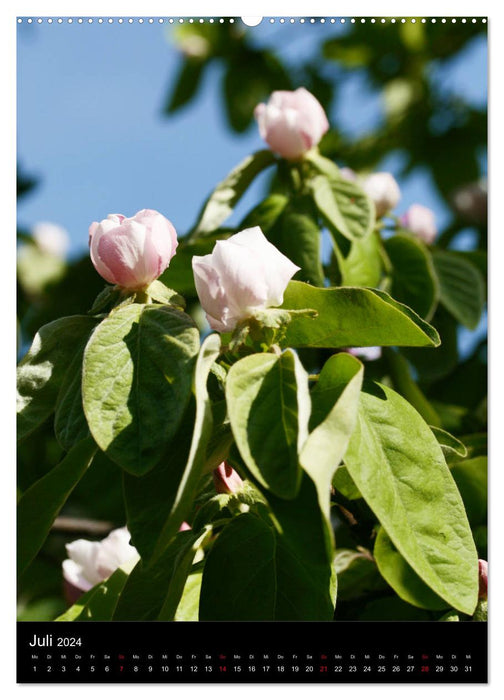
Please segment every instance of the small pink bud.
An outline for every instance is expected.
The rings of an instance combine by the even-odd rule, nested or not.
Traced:
[[[230,494],[235,493],[242,488],[244,482],[235,470],[226,462],[222,462],[213,472],[213,479],[216,491],[221,494]]]
[[[400,199],[401,193],[398,185],[391,173],[385,172],[379,172],[372,174],[365,179],[362,187],[371,200],[374,202],[377,218],[380,218],[396,207]]]
[[[486,600],[488,596],[488,564],[486,560],[478,559],[479,573],[479,598]]]
[[[175,229],[169,220],[155,210],[143,209],[130,218],[113,213],[99,223],[93,222],[89,229],[89,240],[91,260],[99,274],[107,281],[127,289],[136,290],[145,288],[167,268],[171,259],[175,254],[178,243]]]
[[[316,98],[304,88],[300,88],[294,91],[276,91],[272,93],[267,104],[262,103],[256,106],[254,115],[258,123],[260,134],[272,151],[287,159],[297,160],[312,148],[317,146],[322,137],[329,130],[329,123],[323,108]]]
[[[179,528],[179,532],[187,531],[192,529],[190,525],[187,522],[183,521]]]
[[[436,238],[437,230],[434,214],[432,210],[420,204],[412,204],[406,212],[400,219],[402,225],[421,239],[428,244],[432,244]]]

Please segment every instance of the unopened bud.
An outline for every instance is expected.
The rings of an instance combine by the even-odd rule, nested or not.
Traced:
[[[216,492],[222,494],[230,494],[235,493],[243,487],[243,481],[237,472],[226,462],[222,462],[213,472],[213,479]]]

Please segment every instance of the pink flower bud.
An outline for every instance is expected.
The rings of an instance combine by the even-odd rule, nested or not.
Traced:
[[[486,600],[488,596],[488,564],[486,560],[478,559],[479,573],[479,598]]]
[[[374,203],[377,218],[380,218],[397,206],[401,196],[399,187],[393,176],[387,172],[378,172],[371,175],[366,178],[362,186],[365,192]]]
[[[179,532],[187,531],[192,529],[190,525],[187,522],[183,521],[179,528]]]
[[[222,462],[213,472],[213,479],[216,492],[222,494],[230,494],[235,493],[242,488],[244,482],[236,471],[226,462]]]
[[[283,294],[290,279],[300,268],[295,265],[267,240],[259,227],[254,227],[240,232],[225,240],[218,240],[211,254],[203,256],[193,256],[192,261],[196,290],[210,326],[220,332],[232,331],[238,322],[251,316],[254,311],[274,306],[280,306],[283,302]]]
[[[166,269],[175,253],[178,244],[176,231],[170,221],[155,210],[143,209],[130,219],[118,214],[112,214],[99,223],[93,222],[89,229],[89,240],[91,260],[99,274],[107,281],[127,289],[138,290],[145,288]]]
[[[262,103],[256,106],[254,115],[258,123],[260,135],[274,152],[287,159],[298,159],[309,150],[317,145],[329,128],[329,123],[323,108],[316,98],[304,88],[300,88],[294,91],[276,91],[272,93],[267,104]]]
[[[428,244],[432,244],[436,238],[437,230],[434,214],[432,210],[419,204],[412,204],[406,212],[400,219],[403,226],[415,234],[421,239]]]

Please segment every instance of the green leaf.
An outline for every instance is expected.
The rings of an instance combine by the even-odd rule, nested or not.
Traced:
[[[82,403],[82,367],[85,345],[81,345],[69,366],[61,385],[56,404],[54,427],[56,437],[61,446],[67,451],[90,434]]]
[[[451,252],[443,251],[436,251],[433,255],[434,266],[440,283],[440,300],[443,305],[454,317],[461,324],[472,330],[477,327],[483,310],[485,294],[484,282],[480,272],[471,262]]]
[[[243,160],[214,190],[205,204],[192,233],[192,237],[208,235],[216,230],[232,212],[236,204],[258,174],[275,162],[275,155],[269,150],[261,150]]]
[[[115,609],[113,619],[117,621],[132,621],[155,620],[159,614],[176,570],[176,563],[181,552],[191,549],[193,542],[201,535],[191,530],[178,533],[165,550],[160,558],[151,564],[142,559],[138,562],[128,578]]]
[[[439,337],[435,329],[424,321],[409,308],[397,302],[384,292],[374,290],[349,287],[333,288],[316,288],[301,282],[291,281],[286,289],[282,309],[315,309],[318,313],[318,317],[314,319],[299,317],[294,318],[288,328],[283,342],[284,346],[299,347],[316,347],[335,348],[353,346],[438,346]]]
[[[199,565],[195,565],[188,577],[174,618],[175,621],[198,621],[200,595],[201,589],[203,568]]]
[[[74,356],[79,353],[79,349],[84,345],[96,323],[96,319],[86,316],[70,316],[50,323],[42,327],[36,335],[30,349],[17,368],[17,385],[18,439],[27,436],[53,412],[61,385]]]
[[[468,451],[465,445],[458,439],[445,430],[431,425],[431,429],[442,449],[445,459],[459,459],[467,456]]]
[[[487,468],[487,456],[474,457],[474,458],[462,461],[453,466],[451,473],[457,485],[463,500],[469,521],[473,527],[487,524],[488,485]]]
[[[430,253],[423,243],[407,235],[396,235],[384,241],[385,250],[393,267],[392,274],[392,284],[390,292],[394,299],[410,307],[423,318],[430,320],[438,303],[439,295],[439,285]]]
[[[384,349],[383,355],[387,362],[394,388],[417,410],[427,423],[439,427],[441,423],[440,418],[431,404],[413,379],[406,359],[397,351],[390,349]]]
[[[414,606],[431,610],[442,610],[450,606],[435,593],[429,587],[415,572],[398,551],[382,526],[378,531],[373,552],[380,574],[402,599]]]
[[[310,188],[316,205],[330,231],[335,231],[350,240],[364,237],[370,234],[374,226],[375,219],[374,208],[370,200],[358,186],[348,180],[331,181],[321,174],[310,180]]]
[[[362,393],[358,419],[345,456],[345,463],[354,482],[403,557],[428,586],[454,608],[472,615],[478,596],[477,555],[461,497],[444,459],[441,449],[427,424],[407,401],[388,387],[373,383]]]
[[[437,330],[442,343],[434,348],[406,348],[401,351],[418,371],[420,380],[430,382],[446,376],[457,366],[458,358],[457,324],[452,316],[439,304],[431,323]]]
[[[259,226],[266,236],[279,218],[289,201],[288,197],[282,194],[274,193],[268,196],[249,212],[239,225],[239,230]]]
[[[272,497],[274,517],[279,523],[274,528],[267,517],[259,517],[251,512],[240,515],[232,520],[219,536],[205,562],[201,590],[199,620],[306,620],[332,620],[334,609],[334,584],[325,521],[318,508],[315,487],[305,473],[296,502]]]
[[[95,586],[87,592],[72,606],[62,615],[55,620],[59,622],[68,621],[109,621],[113,619],[114,614],[120,595],[126,584],[128,577],[136,562],[136,560],[124,564],[113,572],[109,578]]]
[[[310,421],[310,433],[303,446],[300,456],[301,465],[310,476],[316,486],[321,509],[330,523],[330,492],[332,479],[345,452],[355,425],[364,369],[362,364],[353,356],[342,353],[332,357],[325,363],[317,383],[311,393],[313,409]]]
[[[202,533],[198,533],[197,538],[192,540],[191,544],[180,551],[174,563],[174,569],[162,607],[157,619],[163,621],[173,621],[183,593],[188,576],[198,549],[212,532],[211,527],[207,526]]]
[[[303,471],[301,483],[296,497],[292,501],[277,497],[271,493],[263,492],[272,511],[270,517],[274,524],[277,535],[277,590],[276,611],[277,619],[308,620],[333,620],[336,592],[336,575],[333,567],[334,549],[330,527],[319,505],[319,497],[316,486],[309,475]]]
[[[124,491],[128,516],[127,523],[135,546],[145,559],[159,556],[170,540],[175,536],[182,521],[186,518],[207,459],[207,448],[212,432],[212,411],[207,389],[208,374],[220,350],[220,338],[218,334],[210,334],[203,343],[196,364],[193,383],[193,391],[195,398],[195,409],[192,402],[175,437],[172,442],[163,461],[143,478],[124,474]]]
[[[380,236],[376,233],[371,233],[370,235],[360,239],[356,239],[351,242],[348,254],[344,256],[335,238],[335,251],[341,276],[341,281],[343,286],[378,287],[382,277],[383,269]]]
[[[371,554],[349,549],[337,549],[334,561],[335,568],[338,578],[338,601],[347,601],[354,600],[386,588],[386,584],[381,577],[373,560]]]
[[[91,433],[102,450],[124,469],[138,475],[144,474],[155,466],[163,456],[166,447],[176,432],[190,397],[192,372],[199,345],[199,334],[191,318],[182,312],[172,308],[137,304],[131,304],[115,311],[99,325],[89,340],[84,355],[82,392],[84,409]]]
[[[198,57],[188,57],[182,63],[177,77],[173,91],[164,109],[165,114],[172,114],[191,101],[198,91],[205,68],[208,65],[206,61]]]
[[[219,536],[209,553],[205,563],[202,582],[199,613],[199,620],[265,621],[276,619],[276,537],[274,529],[261,519],[251,513],[246,513],[233,519]]]
[[[296,278],[310,283],[316,286],[324,286],[324,276],[320,256],[321,234],[316,218],[316,211],[313,211],[313,205],[309,197],[296,196],[292,198],[275,226],[270,230],[268,237],[271,242],[295,264],[302,269],[296,273]]]
[[[310,400],[308,388],[308,376],[294,352],[287,349],[281,356],[270,354],[254,354],[240,360],[230,368],[226,384],[226,397],[232,431],[241,456],[254,477],[266,488],[283,498],[293,498],[297,492],[301,477],[298,454],[308,434],[308,422],[310,411]]]
[[[275,90],[292,89],[291,81],[288,73],[281,62],[274,53],[262,49],[258,50],[252,49],[243,43],[239,45],[236,41],[235,49],[226,65],[227,69],[223,79],[224,102],[227,118],[232,129],[238,132],[244,132],[253,121],[254,109],[260,101],[267,97]],[[230,47],[226,47],[228,52]]]
[[[76,445],[55,468],[36,482],[22,495],[17,507],[17,557],[18,575],[24,570],[36,555],[43,544],[56,517],[91,462],[97,450],[95,443],[91,438],[87,438]]]
[[[335,231],[350,240],[363,238],[370,234],[375,224],[375,210],[372,201],[358,185],[342,177],[334,163],[315,152],[308,154],[307,161],[311,167],[312,172],[307,181],[308,188],[311,192],[317,208],[331,231]]]
[[[175,291],[169,288],[158,279],[153,281],[146,290],[146,294],[150,296],[153,301],[163,304],[181,307],[181,310],[185,308],[185,299]]]
[[[337,470],[333,478],[332,484],[336,490],[349,500],[354,500],[362,498],[362,496],[349,474],[347,468],[342,463]]]

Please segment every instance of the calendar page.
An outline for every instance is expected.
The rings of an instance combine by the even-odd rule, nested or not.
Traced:
[[[23,16],[17,18],[18,371],[17,646],[18,683],[485,683],[487,679],[487,21],[485,17],[276,17]]]

